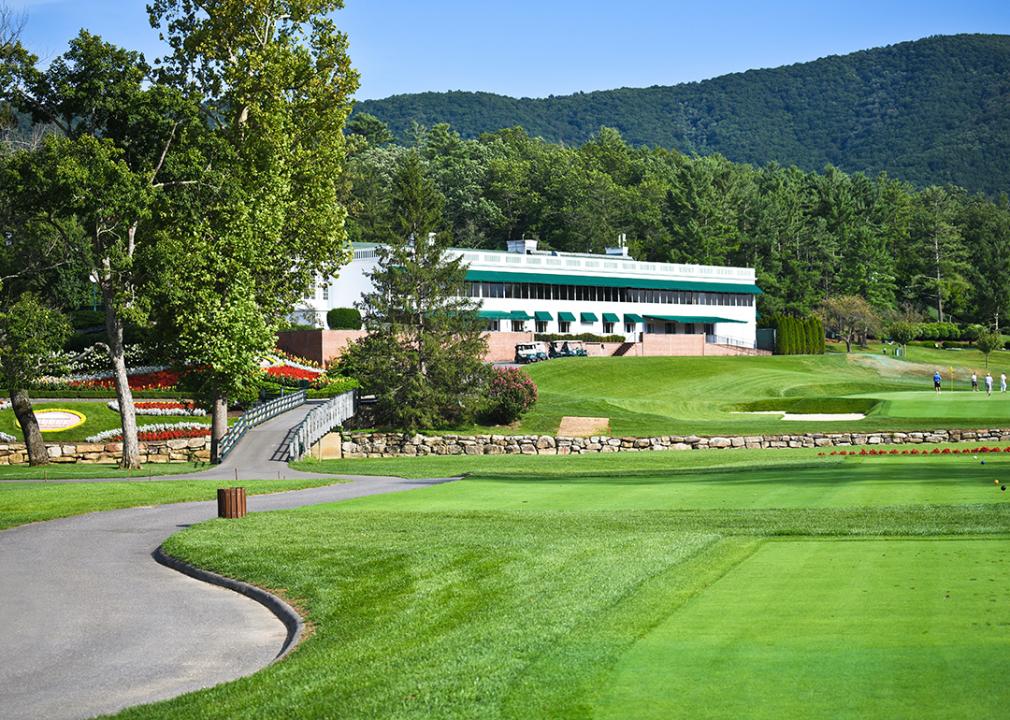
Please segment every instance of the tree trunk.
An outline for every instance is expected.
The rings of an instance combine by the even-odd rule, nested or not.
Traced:
[[[937,296],[938,322],[944,322],[943,308],[942,285],[942,279],[940,262],[941,258],[939,239],[939,233],[934,233],[934,252],[936,268]]]
[[[10,393],[13,411],[24,436],[30,466],[37,466],[49,464],[49,457],[29,396],[23,389],[12,389]]]
[[[846,348],[846,352],[851,354],[852,335],[846,335],[845,338]]]
[[[216,397],[213,402],[211,412],[212,417],[211,436],[211,454],[212,462],[220,462],[219,453],[219,446],[220,440],[228,433],[228,403],[227,398],[221,397]]]
[[[123,323],[117,314],[111,296],[102,289],[106,307],[106,327],[109,351],[121,419],[123,453],[120,466],[125,469],[136,469],[140,467],[140,456],[137,424],[132,392],[128,384],[123,337]]]

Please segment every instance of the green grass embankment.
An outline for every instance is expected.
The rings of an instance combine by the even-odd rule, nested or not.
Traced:
[[[645,463],[623,471],[597,463],[569,464],[568,473],[501,474],[489,467],[460,482],[397,494],[203,524],[171,538],[168,550],[190,562],[267,587],[280,588],[305,611],[315,633],[285,661],[224,686],[123,713],[125,718],[228,717],[564,718],[779,717],[994,717],[1010,702],[1010,692],[995,669],[1010,647],[999,608],[1010,565],[1003,557],[1010,542],[1010,498],[992,483],[1010,469],[1010,460],[967,456],[819,458],[786,467],[719,468],[671,473]]]

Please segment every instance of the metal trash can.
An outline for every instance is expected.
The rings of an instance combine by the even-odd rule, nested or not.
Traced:
[[[218,510],[218,518],[243,518],[247,513],[246,491],[244,487],[235,487],[231,488],[220,488],[217,490]]]

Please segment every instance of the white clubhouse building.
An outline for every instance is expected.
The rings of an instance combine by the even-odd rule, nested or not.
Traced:
[[[746,268],[638,262],[630,258],[625,247],[608,248],[606,254],[585,254],[537,250],[536,240],[509,241],[507,251],[453,249],[467,265],[467,290],[470,296],[481,300],[480,316],[487,320],[490,332],[526,332],[571,334],[622,335],[628,343],[640,341],[643,335],[671,334],[706,335],[706,342],[748,348],[756,346],[756,295],[760,294],[753,269]],[[353,261],[343,268],[339,277],[320,280],[314,297],[303,300],[296,315],[325,329],[328,309],[354,306],[371,287],[368,276],[378,262],[375,245],[355,243]]]

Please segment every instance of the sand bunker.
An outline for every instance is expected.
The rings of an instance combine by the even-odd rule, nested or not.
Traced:
[[[597,435],[609,435],[609,418],[582,417],[576,416],[566,416],[562,418],[558,431],[558,435],[564,437],[585,437]]]
[[[861,413],[791,413],[784,411],[753,411],[745,412],[736,412],[733,414],[764,415],[780,415],[782,420],[787,421],[820,422],[829,422],[856,421],[865,419],[865,414]]]

